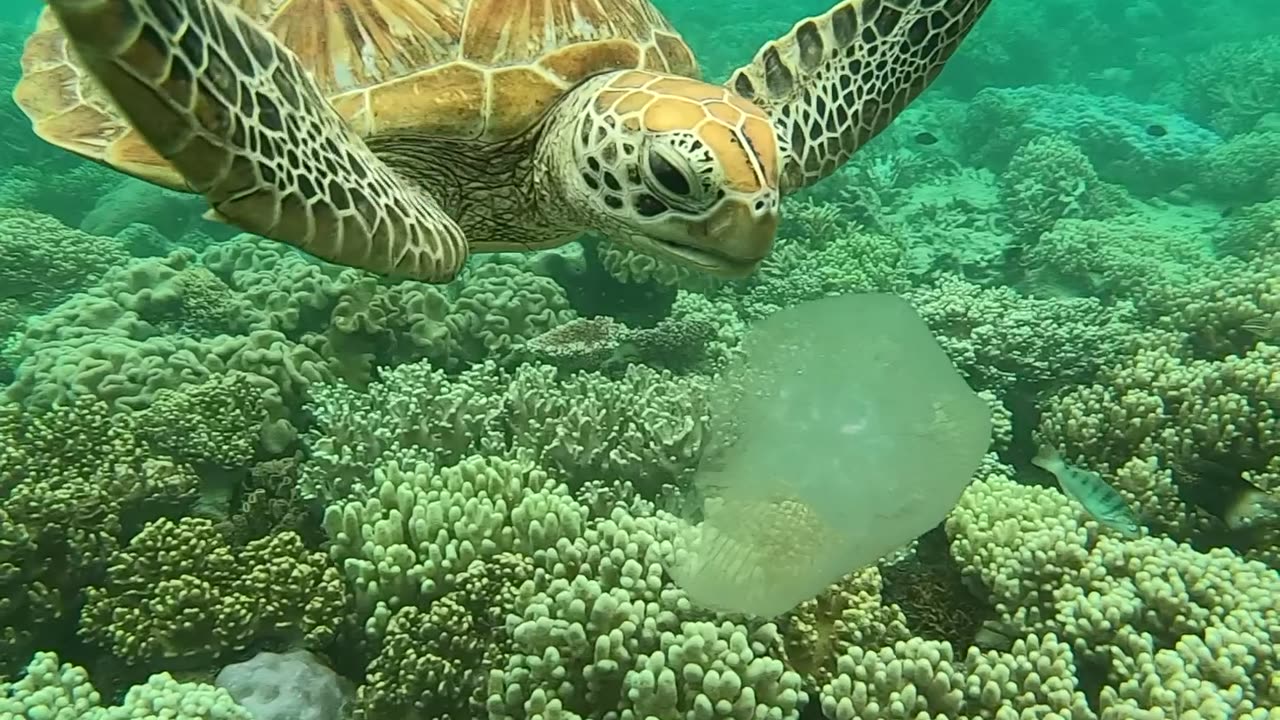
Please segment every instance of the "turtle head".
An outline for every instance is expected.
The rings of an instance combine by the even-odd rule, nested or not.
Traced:
[[[639,250],[712,274],[731,277],[748,275],[771,250],[779,220],[779,145],[772,123],[756,106],[723,87],[688,78],[637,70],[626,70],[596,77],[578,89],[586,95],[570,122],[574,161],[569,171],[576,196],[588,198],[591,224],[611,238]]]

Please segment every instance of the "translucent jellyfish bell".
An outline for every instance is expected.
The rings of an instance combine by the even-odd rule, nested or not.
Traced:
[[[720,396],[713,403],[713,416],[738,438],[714,467],[703,467],[694,479],[696,507],[686,508],[702,520],[682,526],[668,571],[694,602],[713,609],[772,617],[792,609],[847,574],[872,563],[933,528],[946,517],[979,466],[991,439],[991,413],[988,404],[970,389],[909,303],[893,295],[868,294],[829,298],[785,310],[755,325],[744,343],[744,354],[725,376]]]

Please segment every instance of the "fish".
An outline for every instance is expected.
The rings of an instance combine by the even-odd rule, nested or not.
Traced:
[[[1164,125],[1158,124],[1152,124],[1147,126],[1146,131],[1149,136],[1154,137],[1163,137],[1168,134],[1168,130]]]
[[[1261,314],[1247,320],[1241,325],[1242,329],[1265,341],[1280,339],[1280,311],[1267,314]]]
[[[1234,532],[1258,531],[1280,527],[1280,494],[1265,491],[1246,479],[1240,469],[1227,463],[1204,458],[1195,458],[1181,462],[1172,463],[1180,497],[1220,520],[1227,529]]]
[[[1079,502],[1091,516],[1103,525],[1130,539],[1139,537],[1142,527],[1137,516],[1120,493],[1104,480],[1099,473],[1067,464],[1056,448],[1043,446],[1031,462],[1054,476],[1065,494]]]
[[[928,146],[936,144],[938,142],[938,138],[932,133],[925,131],[920,131],[914,137],[915,141],[921,145]]]

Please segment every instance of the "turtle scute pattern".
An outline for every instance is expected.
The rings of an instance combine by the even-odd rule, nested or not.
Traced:
[[[205,196],[217,213],[247,230],[293,244],[323,258],[390,274],[437,280],[451,278],[463,265],[467,248],[461,231],[432,197],[391,171],[351,132],[294,53],[284,47],[239,10],[222,2],[179,3],[166,0],[130,0],[86,6],[55,2],[51,6],[97,78],[119,102],[122,111],[145,139],[181,173],[189,187]]]
[[[989,5],[990,0],[845,0],[823,15],[803,20],[787,35],[762,47],[751,64],[735,71],[727,84],[738,94],[763,106],[772,118],[788,154],[782,173],[783,190],[791,191],[814,184],[837,170],[863,145],[880,132],[933,81],[963,39]]]

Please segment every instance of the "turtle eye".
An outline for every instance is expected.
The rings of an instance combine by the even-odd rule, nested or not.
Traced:
[[[648,164],[651,175],[665,190],[679,197],[687,197],[691,193],[692,185],[686,176],[658,152],[649,152],[648,157]]]

